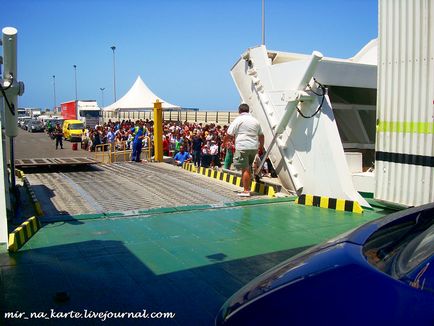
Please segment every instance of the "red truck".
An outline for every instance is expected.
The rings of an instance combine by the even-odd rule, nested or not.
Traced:
[[[82,121],[86,128],[95,128],[95,126],[99,124],[101,113],[101,109],[95,100],[75,100],[72,101],[61,103],[61,115],[64,120],[78,120]]]

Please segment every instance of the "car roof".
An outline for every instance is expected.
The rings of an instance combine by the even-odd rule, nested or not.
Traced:
[[[422,212],[434,211],[434,202],[428,204],[399,211],[378,219],[363,225],[353,232],[346,236],[345,241],[351,242],[356,244],[363,245],[373,233],[388,224],[396,222],[400,220],[410,220],[416,218],[417,215]]]

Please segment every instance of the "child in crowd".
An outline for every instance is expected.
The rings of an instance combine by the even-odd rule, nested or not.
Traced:
[[[220,163],[218,155],[219,154],[219,150],[218,146],[215,141],[216,140],[211,140],[211,145],[209,151],[209,152],[211,156],[211,162],[210,167],[212,168],[216,168],[220,166]]]
[[[265,160],[264,164],[259,172],[260,165],[263,158],[265,154],[261,150],[256,154],[253,166],[254,175],[256,175],[260,177],[265,176],[269,176],[268,162],[266,161]]]

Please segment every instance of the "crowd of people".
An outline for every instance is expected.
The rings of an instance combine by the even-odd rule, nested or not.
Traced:
[[[229,169],[232,163],[232,159],[225,160],[226,157],[230,157],[235,150],[233,142],[224,142],[228,127],[214,124],[188,123],[179,124],[171,122],[164,124],[163,131],[163,154],[167,156],[174,155],[176,163],[180,165],[186,160],[190,160],[197,167],[201,166],[206,167],[216,168],[221,166],[223,161],[225,168]]]
[[[262,133],[259,126],[248,113],[248,106],[245,112],[238,118],[231,125],[207,124],[191,122],[179,122],[167,121],[163,122],[163,130],[162,143],[163,155],[172,157],[175,164],[181,165],[185,162],[191,162],[197,167],[218,168],[222,166],[226,169],[230,169],[233,163],[238,164],[241,170],[246,169],[244,162],[239,162],[245,159],[256,174],[269,175],[272,169],[270,160],[266,162],[260,171],[256,171],[264,155]],[[82,143],[84,148],[90,151],[95,151],[100,147],[96,145],[110,146],[112,150],[132,150],[131,161],[140,162],[141,151],[143,147],[150,149],[153,156],[154,128],[154,122],[148,119],[142,120],[109,121],[92,129],[83,131]],[[249,123],[257,129],[254,140],[246,141],[253,129],[244,131],[245,136],[237,137]],[[245,158],[242,144],[246,144],[250,151]],[[236,140],[240,148],[236,149]],[[239,122],[245,120],[244,125]]]
[[[221,167],[223,161],[226,168],[230,168],[232,161],[233,154],[235,150],[233,141],[223,142],[227,132],[228,126],[217,125],[213,123],[209,124],[167,121],[163,123],[163,139],[162,144],[164,156],[172,156],[180,165],[185,161],[190,161],[197,166],[212,167]],[[133,151],[135,155],[139,150],[134,150],[135,146],[149,147],[149,143],[153,143],[154,137],[154,124],[151,119],[133,121],[129,120],[117,121],[109,121],[94,128],[84,131],[82,142],[84,148],[90,151],[95,151],[98,145],[105,145],[112,144],[112,148],[119,150],[127,149]],[[137,157],[132,154],[132,160],[137,161]]]

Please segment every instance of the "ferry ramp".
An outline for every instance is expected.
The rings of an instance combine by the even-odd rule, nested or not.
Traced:
[[[67,215],[72,216],[86,214],[95,214],[119,212],[137,212],[141,210],[200,205],[212,205],[217,206],[238,201],[247,201],[237,195],[241,188],[231,184],[186,171],[179,167],[164,163],[146,163],[142,164],[127,162],[106,164],[82,167],[64,167],[57,169],[41,169],[27,170],[26,175],[41,205],[45,219],[55,219]],[[250,198],[255,199],[265,197],[258,194]]]

